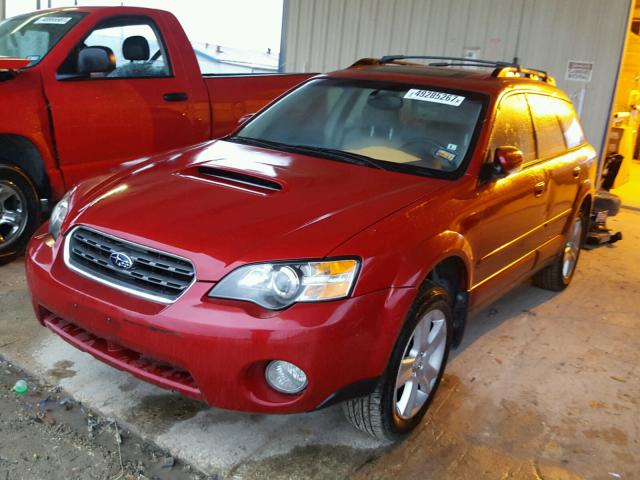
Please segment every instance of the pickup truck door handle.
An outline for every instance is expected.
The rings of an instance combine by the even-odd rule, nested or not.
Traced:
[[[545,190],[546,183],[545,181],[541,181],[537,183],[536,183],[534,187],[534,193],[535,197],[541,197]]]
[[[580,177],[581,169],[579,166],[577,166],[572,170],[572,174],[574,179],[578,179]]]
[[[183,92],[173,92],[169,93],[165,93],[163,96],[164,101],[171,102],[176,102],[187,101],[188,97],[187,93]]]

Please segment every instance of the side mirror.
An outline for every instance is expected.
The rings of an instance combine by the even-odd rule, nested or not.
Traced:
[[[250,114],[246,114],[240,117],[238,121],[238,126],[242,126],[243,125],[251,119],[255,114],[256,113],[248,113]]]
[[[515,147],[511,146],[506,146],[504,147],[500,147],[495,150],[494,165],[494,170],[497,177],[505,177],[511,173],[521,169],[524,159],[522,151]]]
[[[115,69],[115,57],[112,51],[105,47],[93,46],[95,47],[86,47],[81,50],[78,55],[78,60],[77,69],[78,73],[88,75],[94,73],[108,73]]]

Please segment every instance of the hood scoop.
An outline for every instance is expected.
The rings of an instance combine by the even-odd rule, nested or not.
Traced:
[[[253,175],[249,173],[203,165],[181,173],[181,175],[202,181],[211,182],[223,186],[261,195],[271,194],[282,190],[282,185],[275,181],[264,177]]]

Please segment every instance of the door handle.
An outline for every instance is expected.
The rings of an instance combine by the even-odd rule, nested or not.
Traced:
[[[164,101],[171,102],[176,102],[187,101],[188,97],[187,93],[183,92],[173,92],[169,93],[165,93],[163,96]]]
[[[581,172],[581,168],[578,166],[572,170],[572,175],[574,179],[578,179],[580,176]]]
[[[540,182],[536,183],[534,187],[534,193],[535,197],[539,197],[543,195],[543,194],[545,190],[546,184],[545,180]]]

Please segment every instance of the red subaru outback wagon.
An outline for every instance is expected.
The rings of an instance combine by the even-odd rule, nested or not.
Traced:
[[[589,216],[597,155],[587,142],[569,99],[546,73],[509,64],[455,59],[392,56],[361,60],[348,69],[313,78],[273,102],[225,138],[131,163],[116,173],[79,184],[57,205],[51,219],[30,242],[26,268],[38,321],[76,347],[113,366],[149,382],[226,409],[271,413],[305,412],[342,402],[347,417],[356,427],[380,438],[398,439],[420,422],[440,382],[450,349],[460,343],[468,313],[483,306],[529,275],[538,286],[560,291],[571,282]]]

